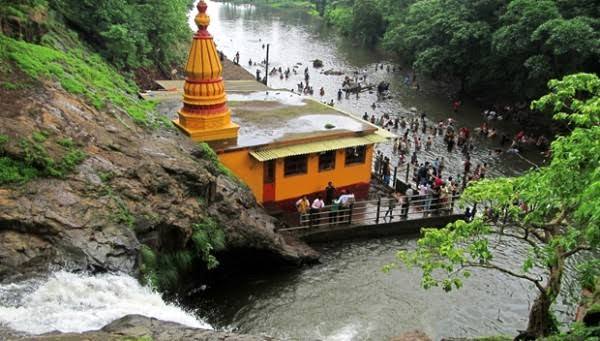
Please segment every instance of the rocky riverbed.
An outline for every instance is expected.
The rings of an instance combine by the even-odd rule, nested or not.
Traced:
[[[206,329],[188,327],[177,323],[164,321],[139,315],[128,315],[114,321],[99,330],[83,332],[84,333],[50,333],[32,337],[27,337],[20,340],[35,341],[67,341],[82,340],[97,341],[120,340],[147,340],[160,341],[183,340],[224,341],[270,341],[276,339],[266,336],[243,335],[225,332],[218,332]]]

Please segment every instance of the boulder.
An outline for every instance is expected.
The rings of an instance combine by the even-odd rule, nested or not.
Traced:
[[[97,331],[90,331],[82,333],[60,333],[58,332],[20,339],[20,340],[37,341],[68,341],[81,340],[98,341],[121,340],[147,340],[160,341],[183,340],[224,341],[273,341],[276,339],[266,336],[262,336],[244,335],[226,332],[218,332],[211,330],[188,327],[177,323],[163,321],[139,315],[129,315],[114,321]]]

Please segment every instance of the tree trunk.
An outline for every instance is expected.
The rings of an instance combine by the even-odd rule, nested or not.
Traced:
[[[552,301],[545,293],[540,293],[538,297],[535,300],[529,313],[529,317],[527,329],[522,337],[525,339],[533,339],[550,334],[554,328],[554,323],[551,316],[550,309]]]
[[[526,338],[537,338],[550,335],[558,330],[550,310],[551,306],[560,292],[562,278],[564,267],[564,259],[560,256],[562,251],[560,248],[556,252],[556,264],[551,265],[548,281],[544,289],[535,300],[530,311],[527,329],[525,333]]]

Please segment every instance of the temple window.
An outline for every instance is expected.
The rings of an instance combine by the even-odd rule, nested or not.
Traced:
[[[284,159],[284,176],[288,176],[307,173],[308,155],[297,155],[295,156],[289,156]]]
[[[336,150],[332,151],[329,151],[320,153],[319,156],[319,171],[324,171],[331,170],[335,169]]]
[[[366,154],[366,146],[356,146],[358,147],[354,147],[346,148],[345,153],[345,163],[346,165],[355,164],[361,164],[365,162]]]

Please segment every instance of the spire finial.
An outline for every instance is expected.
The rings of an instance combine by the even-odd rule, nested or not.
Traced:
[[[210,22],[210,17],[206,14],[207,6],[206,2],[204,0],[200,0],[197,6],[197,8],[199,12],[195,18],[195,22],[200,30],[206,30],[206,29]]]

